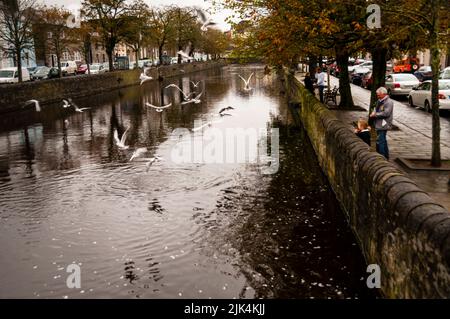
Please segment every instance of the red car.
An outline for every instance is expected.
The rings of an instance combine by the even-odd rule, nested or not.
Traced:
[[[80,74],[85,74],[87,70],[88,69],[86,64],[82,64],[77,68],[77,72],[75,73]]]

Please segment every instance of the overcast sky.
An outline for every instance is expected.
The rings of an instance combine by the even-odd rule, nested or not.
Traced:
[[[144,0],[148,5],[153,6],[171,5],[173,4],[181,6],[199,6],[207,9],[212,8],[211,1],[199,0]],[[63,6],[71,11],[79,9],[81,5],[82,0],[37,0],[46,5],[56,5]],[[218,23],[219,28],[225,31],[230,29],[230,26],[223,20],[228,16],[230,12],[223,11],[212,15],[214,21]]]

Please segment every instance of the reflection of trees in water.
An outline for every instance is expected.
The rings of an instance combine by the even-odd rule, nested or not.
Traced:
[[[32,167],[35,156],[35,152],[34,147],[30,142],[29,132],[28,131],[28,127],[24,127],[24,143],[22,149],[21,147],[22,154],[25,159],[26,168],[25,169],[27,176],[33,176],[33,167]]]

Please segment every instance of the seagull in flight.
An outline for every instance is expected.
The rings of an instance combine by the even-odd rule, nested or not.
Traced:
[[[69,108],[71,105],[67,100],[63,99],[63,107],[65,108]]]
[[[140,83],[141,86],[144,82],[151,80],[152,80],[154,79],[150,76],[147,76],[147,70],[150,68],[143,68],[143,72],[141,73],[140,78],[139,78],[141,82]]]
[[[180,55],[181,55],[182,58],[189,61],[190,60],[194,60],[194,58],[190,56],[189,57],[190,46],[191,48],[191,43],[189,43],[185,51],[181,50],[176,53]]]
[[[127,133],[129,129],[128,127],[127,129],[123,134],[120,140],[119,140],[117,128],[114,132],[114,138],[117,146],[122,149],[127,149],[130,147],[126,145],[125,144],[127,136]]]
[[[222,108],[219,112],[219,114],[221,114],[226,111],[230,110],[234,110],[234,108],[230,106],[226,106],[228,107]]]
[[[244,90],[247,91],[253,90],[252,89],[249,85],[251,79],[254,74],[253,72],[246,81],[241,75],[238,75],[242,80],[245,84]]]
[[[148,151],[147,148],[139,148],[135,150],[132,155],[129,161],[131,162],[134,159],[140,156]]]
[[[197,81],[199,82],[195,83],[193,81],[189,82],[192,83],[192,84],[194,88],[198,88],[199,84],[204,80],[200,80],[202,81]]]
[[[216,23],[212,21],[213,20],[209,17],[207,17],[204,11],[200,9],[196,9],[198,18],[202,25],[201,28],[201,30],[205,32],[207,31],[209,26],[216,25]]]
[[[199,104],[201,103],[200,97],[203,95],[204,91],[202,91],[202,92],[193,98],[189,100],[183,102],[180,104],[184,105],[192,103]]]
[[[39,102],[39,101],[33,99],[31,100],[26,101],[23,107],[27,106],[25,105],[34,104],[35,106],[36,113],[37,112],[41,112],[41,108]]]
[[[189,101],[191,97],[194,93],[192,92],[188,94],[185,94],[181,89],[181,88],[174,84],[171,84],[167,86],[166,85],[165,89],[174,88],[175,88],[183,94],[184,98],[185,101]]]
[[[156,106],[151,104],[147,102],[146,105],[148,107],[154,108],[158,113],[163,112],[163,110],[170,107],[171,105],[172,107],[172,103],[166,104],[168,105],[160,106]]]
[[[148,172],[153,163],[157,161],[162,161],[160,160],[164,159],[158,156],[154,156],[153,158],[149,158],[146,160],[150,160],[146,163],[147,170],[145,171]]]
[[[81,113],[85,110],[87,110],[91,108],[89,107],[83,108],[79,108],[73,101],[70,97],[68,100],[68,101],[75,109],[76,112],[80,112]]]

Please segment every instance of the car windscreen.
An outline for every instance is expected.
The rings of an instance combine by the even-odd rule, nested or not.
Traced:
[[[14,71],[4,70],[0,70],[0,78],[10,78],[14,77]]]
[[[439,90],[450,90],[450,81],[446,81],[444,82],[439,82]]]
[[[405,81],[418,81],[416,77],[414,75],[410,74],[396,74],[398,75],[394,75],[395,82],[396,81],[400,81],[398,82]]]
[[[47,68],[40,68],[34,73],[37,75],[44,75],[48,73],[49,71],[49,69]]]

